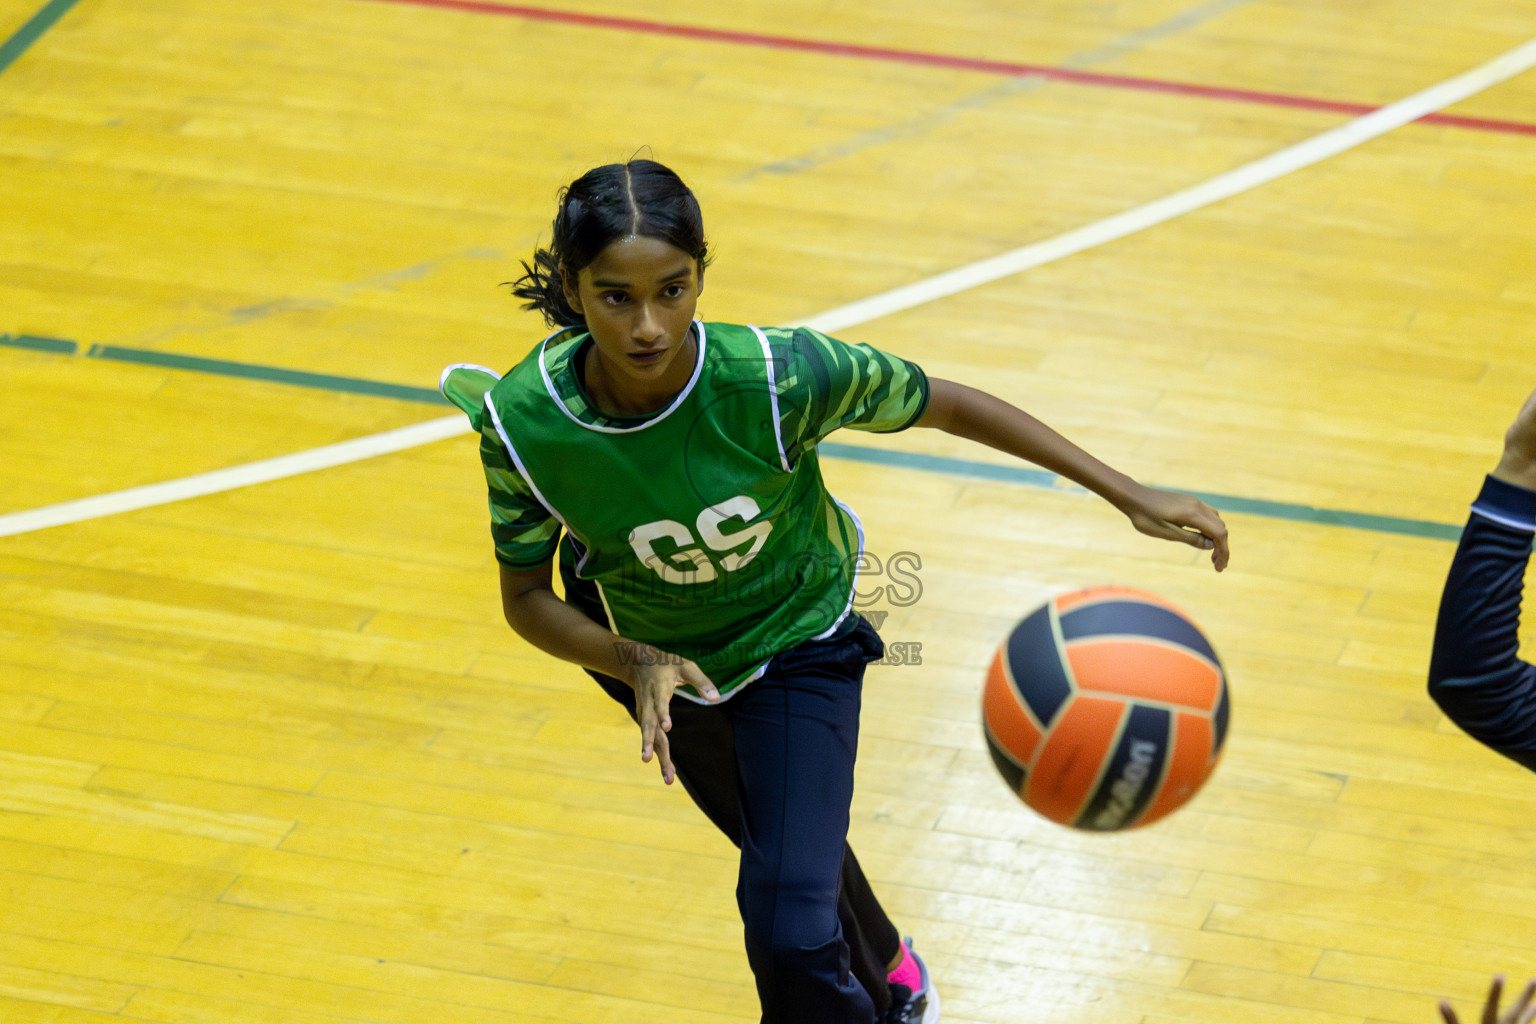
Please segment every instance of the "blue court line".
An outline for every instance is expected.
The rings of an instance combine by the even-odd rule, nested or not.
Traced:
[[[5,42],[0,45],[0,73],[2,73],[74,6],[79,0],[51,0]]]
[[[144,365],[304,387],[338,393],[358,394],[433,405],[448,404],[437,390],[349,377],[321,374],[193,356],[97,344],[84,350],[74,341],[29,335],[15,336],[0,334],[0,346]],[[1292,503],[1211,493],[1189,492],[1221,511],[1305,523],[1456,542],[1461,537],[1462,525],[1322,508]],[[817,446],[819,453],[833,458],[895,468],[1008,483],[1051,490],[1083,490],[1049,471],[941,456],[824,442]]]

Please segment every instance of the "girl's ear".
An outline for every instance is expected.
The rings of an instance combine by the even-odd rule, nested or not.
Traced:
[[[697,279],[696,295],[702,294],[704,282],[704,267],[700,264],[697,268],[696,281]]]
[[[581,305],[576,279],[576,275],[571,273],[565,264],[561,262],[559,269],[563,293],[572,310],[578,314],[584,316],[584,311]]]

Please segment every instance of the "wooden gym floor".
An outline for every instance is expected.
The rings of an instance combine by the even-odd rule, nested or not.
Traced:
[[[501,623],[474,439],[464,434],[201,497],[185,480],[446,417],[431,391],[445,362],[513,363],[542,330],[500,287],[548,228],[555,189],[592,165],[646,151],[678,168],[700,193],[716,252],[701,314],[765,324],[796,322],[1106,220],[1294,147],[1536,38],[1536,7],[1513,0],[1122,0],[1100,3],[549,0],[539,6],[385,0],[0,0],[0,423],[0,1018],[8,1022],[710,1024],[757,1019],[733,902],[734,851],[638,757],[635,729],[579,672],[533,653]],[[1445,111],[1130,234],[934,300],[842,316],[839,331],[1012,399],[1142,481],[1207,494],[1232,526],[1233,568],[1218,577],[1191,551],[1140,538],[1105,505],[1033,477],[982,478],[1000,457],[936,434],[838,435],[825,464],[834,491],[862,514],[874,556],[916,555],[920,588],[882,597],[887,640],[921,645],[922,666],[879,666],[869,676],[852,838],[887,905],[933,966],[949,1024],[1371,1024],[1433,1021],[1442,994],[1471,1014],[1492,973],[1536,974],[1536,781],[1450,728],[1423,693],[1434,607],[1459,524],[1536,369],[1536,73],[1482,86]],[[1228,665],[1236,710],[1224,764],[1197,801],[1161,825],[1122,836],[1082,836],[1035,819],[998,783],[982,747],[976,699],[984,664],[1011,622],[1054,592],[1106,581],[1165,593],[1201,621]],[[142,509],[118,512],[99,496],[165,482]]]

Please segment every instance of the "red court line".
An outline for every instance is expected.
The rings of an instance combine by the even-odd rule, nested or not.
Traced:
[[[707,41],[1017,76],[1029,75],[1070,83],[1338,113],[1360,116],[1379,109],[1371,105],[1301,96],[1109,74],[1063,68],[747,32],[477,0],[373,0],[412,5]],[[1484,131],[1536,136],[1536,124],[1434,113],[1419,119],[1424,122]]]

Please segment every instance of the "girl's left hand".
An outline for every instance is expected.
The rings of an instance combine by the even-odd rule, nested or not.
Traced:
[[[1130,504],[1123,509],[1138,531],[1149,536],[1180,542],[1212,552],[1212,564],[1218,573],[1226,568],[1229,558],[1227,528],[1219,514],[1212,508],[1193,496],[1138,485]]]

